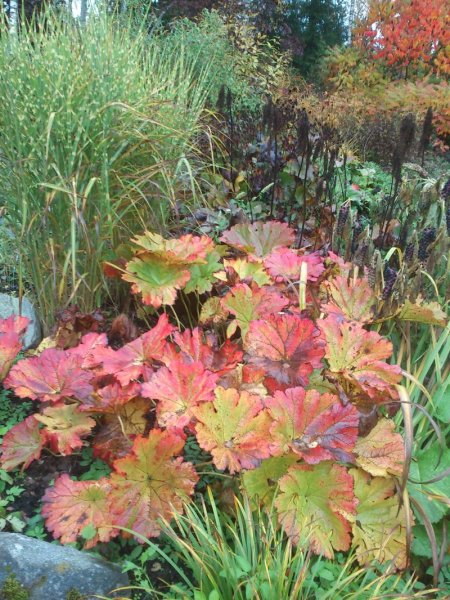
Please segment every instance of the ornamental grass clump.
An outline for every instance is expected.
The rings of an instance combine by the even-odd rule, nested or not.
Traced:
[[[33,26],[16,33],[4,30],[0,36],[0,202],[5,208],[6,224],[13,233],[19,253],[19,275],[25,272],[39,302],[41,316],[47,327],[51,325],[56,310],[74,301],[83,310],[90,311],[104,300],[111,288],[104,279],[101,266],[110,249],[151,223],[159,230],[165,225],[169,207],[181,196],[195,201],[196,192],[193,144],[209,92],[211,63],[202,60],[201,69],[197,68],[197,57],[181,39],[168,48],[158,34],[149,38],[102,12],[90,18],[86,27],[80,28],[68,18],[46,11]]]

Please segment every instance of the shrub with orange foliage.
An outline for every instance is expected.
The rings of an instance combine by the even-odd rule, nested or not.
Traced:
[[[442,75],[450,75],[450,0],[372,0],[367,18],[356,33],[355,42],[370,50],[374,57],[383,61],[387,66],[401,70],[406,79],[412,71]]]

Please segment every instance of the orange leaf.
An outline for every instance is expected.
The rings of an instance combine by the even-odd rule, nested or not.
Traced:
[[[111,507],[109,496],[110,486],[106,479],[101,479],[97,481],[73,481],[66,473],[56,479],[54,487],[47,490],[43,498],[42,514],[46,521],[46,526],[63,545],[76,542],[86,526],[93,526],[97,532],[92,538],[86,541],[84,546],[86,549],[91,548],[99,542],[106,542],[119,533],[112,528]]]

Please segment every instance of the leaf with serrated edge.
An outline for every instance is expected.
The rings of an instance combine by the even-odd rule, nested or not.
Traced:
[[[247,352],[249,357],[249,363],[259,368],[265,369],[268,378],[276,382],[271,388],[284,388],[307,384],[308,376],[312,373],[313,369],[321,367],[324,354],[324,344],[320,337],[320,333],[311,320],[301,318],[296,315],[284,314],[282,315],[269,315],[265,319],[251,322],[248,333],[244,341],[244,348]]]
[[[262,286],[270,284],[272,280],[266,272],[263,263],[259,261],[251,261],[247,259],[237,258],[239,259],[225,260],[223,262],[223,267],[226,269],[233,269],[239,278],[239,280],[243,282],[245,281],[249,282],[254,281],[257,285]]]
[[[0,467],[6,471],[12,470],[23,463],[22,469],[27,468],[33,460],[38,459],[45,444],[45,437],[41,434],[40,426],[34,415],[30,415],[23,421],[15,425],[4,435],[1,447]]]
[[[275,248],[281,246],[290,246],[295,240],[295,235],[294,230],[284,223],[273,221],[264,222],[258,221],[251,224],[238,224],[223,233],[220,240],[231,246],[243,251],[258,258],[265,257]]]
[[[226,320],[228,315],[227,311],[223,309],[221,299],[222,298],[215,296],[209,298],[203,303],[200,314],[199,323],[204,324],[218,324],[222,323]]]
[[[300,255],[298,251],[283,247],[273,250],[264,260],[264,264],[267,270],[272,277],[285,279],[296,283],[300,278],[301,267],[303,263],[307,263],[307,279],[312,282],[316,281],[324,271],[323,259],[317,253],[306,255]]]
[[[77,542],[84,528],[90,525],[94,527],[96,532],[92,539],[86,541],[83,548],[88,549],[93,547],[100,542],[106,542],[118,534],[118,530],[114,530],[111,526],[112,522],[110,501],[109,496],[110,486],[108,480],[104,478],[94,481],[73,481],[66,473],[57,478],[53,487],[48,489],[43,498],[42,516],[46,519],[46,528],[53,533],[54,537],[59,539],[62,544],[67,544]]]
[[[158,424],[163,427],[183,428],[190,422],[193,416],[191,408],[203,402],[211,401],[214,397],[214,391],[219,375],[207,371],[201,362],[196,362],[188,364],[179,359],[171,362],[169,367],[162,367],[152,376],[151,380],[142,385],[142,397],[158,400],[157,409]]]
[[[167,263],[161,256],[149,255],[136,257],[127,263],[125,271],[122,275],[122,279],[132,284],[131,289],[132,293],[142,295],[142,300],[143,304],[152,306],[157,309],[164,305],[174,305],[177,295],[177,291],[181,289],[186,285],[190,278],[190,272],[186,265],[175,263]]]
[[[20,337],[14,332],[10,333],[0,333],[0,383],[6,377],[22,347],[22,343]]]
[[[398,316],[399,319],[403,320],[416,322],[445,327],[448,321],[447,315],[445,313],[442,309],[439,303],[435,302],[426,303],[421,300],[416,301],[416,303],[412,303],[408,300],[406,300]]]
[[[117,405],[113,412],[106,413],[101,422],[101,425],[93,440],[94,456],[98,457],[110,464],[116,459],[129,454],[133,441],[138,434],[144,434],[148,425],[147,416],[152,409],[152,404],[147,400],[141,397],[132,399],[124,405]]]
[[[214,250],[214,243],[212,239],[207,236],[197,236],[188,234],[175,238],[166,239],[156,233],[146,231],[144,234],[136,237],[132,241],[138,248],[138,255],[151,255],[163,260],[167,265],[176,264],[201,264],[206,262],[206,256]]]
[[[399,507],[399,501],[395,494],[395,480],[382,478],[373,478],[362,470],[352,468],[350,472],[354,479],[355,496],[358,500],[356,515],[350,518],[353,523],[353,545],[356,549],[356,556],[361,565],[368,565],[374,560],[380,563],[393,561],[397,568],[402,569],[406,567],[406,521],[405,506]]]
[[[201,362],[206,369],[215,373],[222,374],[235,368],[238,363],[242,360],[243,354],[238,345],[228,339],[219,349],[216,337],[211,334],[207,335],[198,327],[192,330],[186,329],[182,334],[178,331],[174,333],[173,338],[179,349],[179,353],[173,345],[169,345],[164,357],[160,360],[169,367],[172,360],[177,360],[180,358],[189,364],[196,362]]]
[[[395,423],[391,420],[382,418],[379,421],[366,437],[358,439],[355,447],[356,463],[363,469],[373,476],[384,477],[390,477],[390,475],[401,476],[405,457],[404,441],[401,435],[395,432]]]
[[[335,315],[344,320],[357,321],[360,323],[367,323],[373,320],[374,316],[374,307],[376,303],[376,298],[368,282],[364,279],[350,280],[346,277],[338,276],[333,279],[323,284],[329,295],[329,301],[321,307],[325,313]]]
[[[271,453],[276,454],[283,454],[288,451],[292,451],[309,464],[314,464],[324,460],[352,461],[352,452],[358,435],[358,412],[355,407],[350,404],[343,407],[337,396],[330,394],[320,394],[316,391],[310,390],[306,393],[303,388],[298,387],[280,391],[276,391],[273,398],[266,399],[265,404],[273,421],[270,428],[271,441]]]
[[[334,551],[345,551],[349,549],[351,540],[350,533],[351,526],[349,520],[355,513],[357,503],[353,491],[353,479],[344,467],[328,462],[323,462],[313,466],[307,465],[297,465],[290,467],[286,475],[279,480],[279,493],[274,503],[278,512],[278,519],[286,534],[298,545],[309,544],[312,550],[317,554],[323,554],[328,558],[333,558]]]
[[[12,315],[5,319],[0,319],[0,334],[5,334],[14,333],[20,337],[25,333],[28,326],[30,322],[28,318],[18,315]]]
[[[207,255],[205,264],[193,264],[189,267],[190,277],[184,288],[185,293],[190,293],[195,292],[202,294],[211,291],[214,282],[216,281],[215,274],[221,270],[222,266],[220,261],[221,257],[219,253],[214,251]]]
[[[112,354],[107,354],[103,361],[103,367],[106,373],[112,373],[122,385],[126,385],[142,376],[145,372],[147,367],[151,368],[153,360],[162,360],[166,346],[166,338],[176,329],[169,322],[167,316],[164,314],[159,317],[158,323],[153,328],[134,340]]]
[[[290,466],[298,462],[299,458],[298,455],[292,453],[277,457],[271,457],[262,461],[261,465],[255,469],[242,472],[242,484],[245,491],[252,499],[262,502],[267,506],[271,507],[277,488],[277,484],[280,478],[284,476]]]
[[[131,454],[114,462],[114,470],[110,479],[112,489],[110,496],[115,524],[131,529],[146,537],[157,537],[160,532],[160,519],[171,519],[174,511],[182,513],[183,505],[193,493],[198,477],[191,463],[184,462],[182,458],[176,455],[180,454],[184,446],[184,439],[176,433],[153,428],[148,438],[136,437]]]
[[[44,432],[52,450],[63,455],[71,454],[74,450],[82,447],[82,441],[81,436],[89,435],[96,423],[94,419],[83,413],[78,410],[76,405],[61,405],[47,407],[42,414],[35,415],[36,419],[45,425]]]
[[[82,358],[69,352],[55,349],[46,349],[38,356],[22,360],[13,366],[4,382],[4,386],[13,390],[16,396],[46,402],[57,402],[65,398],[73,397],[81,400],[89,395],[93,389],[90,383],[92,373],[81,368]]]
[[[256,286],[251,287],[246,284],[238,284],[229,291],[222,300],[222,307],[235,316],[241,330],[242,338],[244,338],[249,328],[251,321],[262,319],[264,316],[281,311],[289,304],[289,301],[277,291],[268,287],[259,288]]]
[[[359,323],[349,322],[339,323],[335,317],[328,317],[317,322],[325,337],[327,344],[326,357],[329,363],[329,371],[351,387],[356,395],[362,394],[375,402],[382,402],[388,399],[398,400],[398,393],[395,387],[401,380],[401,370],[399,366],[386,363],[383,359],[389,358],[392,353],[392,344],[374,331],[367,332]]]
[[[228,389],[217,387],[214,402],[205,403],[192,409],[194,415],[198,421],[195,427],[197,439],[200,447],[212,454],[214,463],[218,469],[228,469],[232,474],[243,469],[250,469],[259,466],[261,459],[270,457],[268,445],[269,429],[270,420],[260,398],[244,391],[240,392],[232,388]]]

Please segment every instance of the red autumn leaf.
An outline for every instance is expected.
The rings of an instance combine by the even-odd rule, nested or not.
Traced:
[[[285,314],[283,315],[270,315],[263,320],[254,321],[250,324],[249,331],[244,341],[244,345],[249,357],[249,363],[257,367],[265,369],[268,377],[266,381],[270,389],[300,385],[305,386],[313,369],[321,367],[321,361],[324,355],[324,344],[320,337],[320,332],[311,320],[301,318],[296,315]]]
[[[219,348],[217,338],[212,334],[205,335],[199,327],[192,330],[187,329],[183,333],[177,332],[172,336],[180,351],[177,351],[174,346],[168,345],[164,358],[161,360],[168,366],[170,366],[171,361],[181,359],[188,364],[195,362],[201,362],[206,369],[219,374],[219,375],[235,368],[238,363],[242,360],[243,354],[238,345],[228,340]]]
[[[131,455],[114,461],[114,471],[110,478],[112,489],[110,496],[114,518],[114,524],[129,528],[146,537],[157,537],[160,532],[159,519],[170,519],[174,511],[182,512],[184,503],[192,494],[198,477],[191,463],[187,463],[179,456],[184,446],[184,439],[176,433],[154,429],[150,433],[148,438],[138,437],[134,442]]]
[[[45,438],[42,434],[39,423],[36,419],[34,415],[30,415],[23,421],[12,427],[4,436],[0,450],[1,450],[0,467],[6,471],[10,471],[23,463],[22,469],[28,468],[32,461],[38,459],[45,444]]]
[[[228,469],[232,474],[243,469],[249,469],[257,467],[261,460],[270,456],[268,444],[270,421],[260,398],[245,391],[241,392],[231,388],[227,389],[217,387],[214,401],[202,404],[192,409],[194,414],[198,421],[195,427],[196,435],[200,447],[212,454],[214,463],[218,469]]]
[[[288,248],[283,247],[273,250],[264,260],[265,267],[272,277],[279,278],[283,278],[296,283],[300,279],[301,265],[307,263],[307,279],[312,282],[316,281],[325,270],[322,259],[317,253],[306,255],[299,255],[298,251]]]
[[[349,281],[347,277],[339,276],[323,284],[329,295],[329,299],[328,303],[322,305],[322,310],[327,313],[339,319],[351,321],[357,321],[360,323],[367,323],[373,320],[374,314],[374,307],[376,303],[376,299],[368,282],[364,279],[358,279],[355,281]]]
[[[89,526],[95,528],[96,532],[92,538],[86,541],[84,546],[86,549],[94,547],[98,542],[106,542],[119,533],[112,528],[111,505],[109,497],[110,486],[108,480],[104,478],[96,481],[73,481],[66,473],[56,479],[54,487],[47,490],[43,498],[42,514],[45,519],[47,529],[53,533],[54,537],[59,539],[62,544],[76,543],[82,535],[84,529]]]
[[[229,371],[220,378],[220,385],[226,389],[231,388],[237,389],[239,391],[246,391],[257,396],[264,397],[268,395],[267,390],[264,385],[265,377],[265,371],[261,369],[242,364],[239,364],[234,370]]]
[[[131,399],[123,405],[116,404],[112,410],[106,413],[101,421],[101,425],[93,440],[94,457],[95,456],[110,464],[116,459],[124,456],[130,453],[133,441],[137,435],[143,435],[149,427],[149,422],[148,417],[152,407],[149,401],[140,397],[136,397]]]
[[[170,367],[162,367],[152,377],[150,381],[142,385],[142,393],[143,397],[159,401],[156,409],[158,424],[163,427],[183,428],[192,420],[192,407],[204,402],[210,401],[215,397],[213,393],[219,376],[206,370],[201,362],[196,362],[188,364],[179,359],[171,361]]]
[[[93,456],[112,466],[113,462],[118,458],[122,458],[130,454],[134,438],[131,436],[123,436],[120,425],[116,420],[101,427],[99,431],[95,435],[92,442]]]
[[[112,354],[107,354],[103,361],[103,365],[105,372],[113,374],[122,385],[126,385],[142,376],[151,366],[153,360],[161,360],[164,354],[166,343],[166,338],[173,332],[175,328],[169,324],[167,316],[164,314],[159,317],[158,322],[156,326],[135,340],[127,344],[117,351]]]
[[[266,399],[265,404],[273,421],[269,431],[272,437],[271,452],[277,456],[292,451],[299,455],[308,463],[313,464],[325,460],[353,461],[351,452],[354,448],[358,433],[358,413],[355,407],[350,404],[343,407],[337,396],[330,394],[321,394],[314,390],[305,391],[302,387],[288,389],[284,392],[276,391],[273,398]]]
[[[347,262],[341,257],[329,250],[326,260],[325,258],[325,264],[328,269],[333,275],[338,276],[342,276],[349,277],[354,270],[354,266],[352,262]]]
[[[227,244],[258,258],[264,257],[271,253],[273,249],[282,246],[290,246],[295,240],[295,234],[294,230],[284,223],[275,221],[263,222],[258,221],[251,224],[239,224],[224,232],[220,239]]]
[[[13,333],[0,333],[0,382],[5,378],[12,366],[14,361],[23,346],[20,338],[16,333],[12,332]]]
[[[141,384],[134,382],[124,386],[115,382],[99,389],[94,392],[86,399],[81,402],[78,406],[78,410],[82,412],[109,413],[114,412],[122,406],[141,395]]]
[[[13,367],[4,382],[4,386],[13,390],[16,396],[35,400],[57,402],[65,398],[75,398],[81,400],[89,396],[93,389],[91,383],[92,373],[81,368],[82,358],[73,355],[68,351],[63,351],[49,348],[45,350],[38,356],[22,360]]]
[[[284,530],[294,543],[300,545],[309,544],[315,553],[322,554],[328,558],[333,558],[334,551],[347,551],[350,546],[350,535],[351,527],[349,520],[355,513],[357,502],[354,496],[353,487],[353,479],[344,467],[328,462],[323,462],[314,466],[298,464],[290,467],[287,473],[279,481],[279,494],[275,501],[279,521]]]
[[[0,383],[5,378],[18,354],[22,348],[22,337],[27,328],[29,321],[26,317],[12,315],[6,319],[0,319]]]
[[[222,300],[222,306],[230,313],[234,315],[241,330],[242,337],[244,338],[248,330],[251,321],[261,319],[265,316],[281,311],[289,304],[288,300],[273,288],[267,287],[260,288],[256,286],[249,287],[247,284],[238,284],[229,291]]]
[[[27,327],[29,323],[29,319],[25,317],[18,315],[12,315],[5,319],[0,319],[0,334],[9,334],[14,333],[18,336],[22,336],[26,331]]]
[[[61,404],[45,408],[42,414],[38,414],[34,417],[45,426],[43,433],[48,441],[52,450],[63,455],[69,455],[75,450],[82,447],[83,443],[81,437],[89,435],[96,424],[95,420],[85,414],[79,412],[76,404],[67,405]]]
[[[104,333],[99,334],[99,333],[92,332],[83,336],[80,343],[67,351],[71,356],[77,356],[81,357],[81,367],[85,369],[91,369],[99,366],[105,358],[105,355],[109,353],[113,356],[113,350],[108,347],[108,336]]]
[[[361,400],[367,397],[376,402],[381,402],[390,399],[398,400],[398,394],[395,387],[401,380],[401,370],[399,366],[386,364],[383,359],[389,358],[392,353],[392,344],[374,331],[369,332],[357,323],[340,323],[333,316],[318,322],[327,342],[326,358],[329,364],[329,371],[332,377],[338,379],[343,385],[347,393],[353,398]]]

